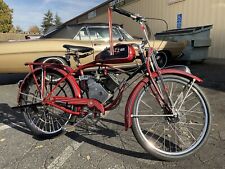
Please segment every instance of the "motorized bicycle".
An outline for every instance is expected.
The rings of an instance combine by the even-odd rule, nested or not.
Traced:
[[[96,56],[93,62],[83,65],[80,64],[80,58],[83,58],[93,53],[93,49],[88,47],[64,45],[67,50],[66,57],[73,57],[78,66],[75,70],[67,66],[53,64],[31,63],[27,63],[31,70],[20,85],[18,97],[18,103],[24,115],[25,122],[34,135],[51,137],[59,134],[69,126],[76,127],[89,118],[97,118],[106,111],[111,110],[119,105],[124,91],[128,86],[130,81],[135,82],[139,81],[131,93],[127,101],[125,111],[125,129],[132,128],[133,133],[138,142],[144,149],[152,155],[160,159],[167,160],[172,160],[185,157],[193,153],[202,146],[206,140],[210,130],[211,118],[209,104],[204,94],[197,84],[203,81],[199,78],[184,71],[171,68],[166,68],[160,69],[157,65],[154,49],[150,47],[149,36],[149,29],[145,18],[139,15],[117,8],[112,8],[115,12],[131,18],[140,24],[146,39],[140,44],[119,44],[103,51]],[[135,59],[139,59],[143,64],[132,70],[125,70],[113,66],[113,64],[131,62]]]

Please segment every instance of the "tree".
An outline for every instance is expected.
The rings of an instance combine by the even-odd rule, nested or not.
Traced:
[[[36,26],[31,26],[28,31],[32,34],[40,34],[40,30],[39,27],[35,25]]]
[[[9,33],[16,33],[16,28],[14,26],[10,29]]]
[[[0,0],[0,32],[1,32],[5,33],[10,31],[11,30],[13,26],[12,22],[12,18],[13,10],[9,8],[9,6],[2,0]]]
[[[57,13],[56,13],[54,21],[54,25],[58,27],[59,26],[62,24],[61,19],[58,15]]]
[[[48,29],[52,26],[54,26],[54,24],[53,13],[49,10],[48,9],[47,13],[44,14],[44,16],[43,21],[41,26],[43,30],[44,33],[46,33]]]

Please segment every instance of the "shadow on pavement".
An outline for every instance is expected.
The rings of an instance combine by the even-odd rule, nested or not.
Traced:
[[[0,83],[0,85],[4,85],[15,84],[19,82],[20,80],[25,79],[23,78],[27,75],[25,74],[0,74],[0,80],[1,78]]]
[[[76,132],[77,130],[74,132],[66,133],[66,136],[78,142],[80,142],[84,141],[84,142],[99,148],[122,155],[124,155],[141,159],[159,161],[159,160],[155,158],[148,153],[135,151],[135,150],[128,149],[124,147],[123,149],[121,146],[116,145],[116,143],[109,142],[99,139],[102,135],[103,139],[104,137],[109,138],[114,137],[118,137],[118,139],[119,141],[120,133],[115,130],[108,127],[107,126],[111,124],[114,126],[117,125],[124,127],[124,124],[120,122],[111,119],[107,119],[105,118],[100,120],[105,124],[105,127],[100,127],[99,129],[101,130],[93,130],[89,135],[87,131],[86,134],[80,133],[81,132]],[[130,145],[128,146],[132,148],[132,146]],[[126,144],[126,142],[122,143],[125,144]],[[132,137],[134,137],[133,134]]]
[[[77,132],[74,132],[66,133],[66,136],[76,141],[81,142],[83,141],[94,146],[110,151],[120,154],[129,156],[142,159],[152,160],[156,160],[156,159],[152,157],[147,153],[138,152],[131,150],[124,149],[111,144],[103,143],[94,139],[88,138],[90,135],[87,131],[82,130],[82,132],[80,132],[81,130]],[[25,133],[29,135],[32,135],[31,131],[29,130],[24,122],[23,116],[22,114],[18,108],[12,108],[7,104],[0,103],[0,123],[7,125],[21,132]],[[116,131],[107,127],[108,126],[105,127],[99,126],[98,130],[93,131],[91,135],[99,137],[99,136],[108,137],[106,138],[118,137],[119,133]],[[111,124],[118,125],[123,125],[123,123],[114,120],[108,119],[103,119],[102,122],[113,123]],[[34,136],[33,138],[39,141],[41,141],[46,140],[43,138],[38,138]],[[46,139],[50,139],[51,138],[46,138]]]
[[[18,110],[20,109],[13,109],[7,104],[0,104],[0,123],[2,123],[11,127],[17,130],[27,134],[32,135],[32,134],[28,128],[27,128],[25,123],[24,122],[22,113]]]

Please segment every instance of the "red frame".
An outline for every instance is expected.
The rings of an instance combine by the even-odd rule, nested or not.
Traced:
[[[118,95],[115,100],[113,100],[111,104],[105,106],[98,101],[93,99],[82,98],[81,94],[81,90],[75,79],[73,75],[78,73],[82,75],[84,74],[83,70],[88,68],[97,67],[101,67],[106,69],[104,70],[112,69],[124,72],[126,71],[114,67],[110,65],[97,63],[96,62],[92,62],[84,65],[80,65],[74,70],[67,66],[60,65],[54,64],[32,63],[27,63],[31,71],[26,77],[20,87],[21,92],[26,80],[29,76],[33,76],[38,91],[42,93],[42,97],[44,96],[44,92],[45,80],[43,80],[41,89],[39,86],[34,72],[42,70],[43,72],[43,79],[47,78],[46,77],[46,69],[53,69],[59,73],[64,76],[52,90],[45,98],[43,98],[42,104],[50,105],[67,113],[74,115],[81,115],[81,106],[85,105],[92,109],[98,110],[99,112],[104,114],[106,110],[111,110],[120,103],[121,98],[125,88],[125,85],[121,87],[120,91]],[[139,92],[144,85],[150,80],[154,83],[154,79],[160,75],[158,74],[176,74],[190,79],[194,79],[198,82],[202,82],[202,79],[195,76],[186,72],[174,69],[162,69],[157,72],[151,72],[149,66],[148,68],[149,76],[147,76],[138,83],[134,88],[130,95],[126,104],[125,113],[125,128],[126,130],[132,126],[132,120],[131,116],[133,111],[134,102]],[[51,95],[58,86],[62,81],[66,80],[67,79],[72,86],[75,94],[75,98],[63,97],[56,96],[51,98]],[[73,111],[57,104],[56,101],[64,102],[73,105],[77,107],[77,111]],[[163,96],[159,94],[159,102],[164,100]],[[40,68],[34,70],[33,66],[40,66]],[[160,91],[156,91],[157,94]],[[157,86],[155,89],[157,90]]]

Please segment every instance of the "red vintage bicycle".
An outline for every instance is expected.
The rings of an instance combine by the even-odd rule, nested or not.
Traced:
[[[81,46],[77,46],[63,45],[67,50],[66,57],[73,57],[78,66],[75,70],[66,66],[54,64],[28,63],[31,71],[25,78],[21,84],[18,97],[18,103],[24,115],[25,122],[35,136],[40,136],[51,137],[59,134],[70,126],[75,127],[83,124],[89,118],[97,119],[108,110],[112,110],[119,105],[124,91],[135,81],[139,81],[131,93],[127,101],[125,111],[125,129],[131,128],[136,139],[145,150],[160,159],[167,160],[172,160],[182,158],[191,154],[201,147],[206,140],[210,130],[211,119],[209,105],[204,94],[197,84],[202,82],[201,79],[187,72],[172,68],[159,69],[155,57],[156,53],[150,45],[149,40],[149,31],[146,18],[118,8],[112,8],[116,12],[131,18],[141,25],[146,38],[141,44],[119,44],[113,47],[114,51],[113,56],[110,49],[106,49],[97,55],[93,62],[83,65],[80,64],[80,58],[83,58],[93,53],[93,49]],[[137,59],[141,60],[142,65],[138,66],[132,70],[126,70],[112,66],[114,64],[131,62]],[[149,47],[146,52],[146,45]]]

